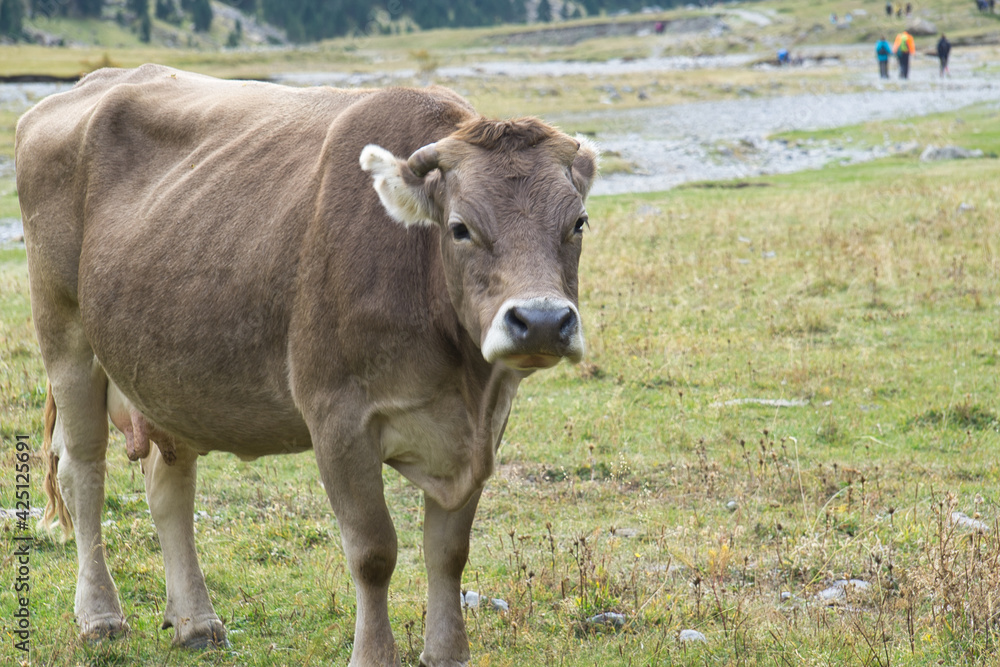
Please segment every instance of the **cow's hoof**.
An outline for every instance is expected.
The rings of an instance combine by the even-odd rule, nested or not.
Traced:
[[[81,639],[89,643],[99,642],[128,634],[130,629],[124,617],[120,614],[108,614],[95,617],[91,617],[79,623]]]
[[[226,630],[222,622],[217,618],[209,618],[196,622],[190,621],[174,624],[176,623],[165,622],[163,628],[175,626],[174,644],[190,649],[199,650],[229,648]]]

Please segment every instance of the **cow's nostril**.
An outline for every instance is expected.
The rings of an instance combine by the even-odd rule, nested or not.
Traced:
[[[573,336],[577,327],[577,318],[575,312],[571,309],[565,307],[564,312],[560,311],[563,315],[559,321],[559,335],[561,340],[567,340]]]
[[[505,315],[505,322],[511,334],[521,340],[526,339],[530,333],[529,323],[521,316],[516,307],[509,309]]]

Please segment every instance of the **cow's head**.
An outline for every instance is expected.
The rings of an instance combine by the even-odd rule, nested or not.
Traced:
[[[452,135],[414,152],[408,159],[399,159],[381,147],[369,144],[361,154],[361,167],[372,174],[376,191],[389,214],[401,223],[435,225],[440,229],[443,260],[450,297],[464,327],[478,341],[484,358],[491,363],[499,361],[514,369],[528,371],[553,366],[563,357],[575,362],[583,357],[584,343],[577,303],[577,276],[582,236],[588,225],[584,201],[596,173],[596,150],[535,119],[500,121],[477,118],[464,122]]]

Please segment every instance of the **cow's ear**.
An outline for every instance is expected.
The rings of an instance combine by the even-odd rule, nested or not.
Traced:
[[[595,179],[599,169],[600,153],[596,145],[585,137],[577,136],[576,138],[580,145],[571,167],[573,184],[583,197],[586,197]]]
[[[436,173],[423,178],[416,175],[406,161],[397,158],[389,151],[379,146],[372,144],[365,147],[360,156],[361,168],[372,175],[375,189],[384,207],[391,217],[407,226],[417,224],[433,224],[440,215],[439,208],[435,205],[432,195],[434,184],[437,180]]]

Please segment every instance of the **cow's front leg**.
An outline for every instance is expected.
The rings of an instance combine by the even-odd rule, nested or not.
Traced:
[[[470,533],[481,491],[478,491],[462,509],[452,512],[447,511],[425,493],[424,555],[428,576],[428,599],[425,646],[421,656],[421,664],[427,667],[454,667],[466,665],[470,656],[469,645],[461,609],[461,592],[462,574],[468,558]]]
[[[180,445],[176,449],[177,457],[173,465],[167,465],[158,446],[151,447],[148,455],[142,462],[148,503],[158,534],[163,554],[167,596],[163,628],[175,628],[174,643],[191,648],[207,648],[227,645],[225,628],[216,614],[209,598],[203,574],[199,566],[195,549],[193,523],[197,454],[186,446]]]
[[[353,651],[350,666],[357,667],[395,666],[400,664],[388,616],[388,588],[397,558],[397,542],[396,533],[384,499],[381,461],[375,454],[375,449],[366,438],[357,437],[331,441],[314,438],[318,464],[323,482],[339,524],[344,551],[356,589],[357,612]]]

